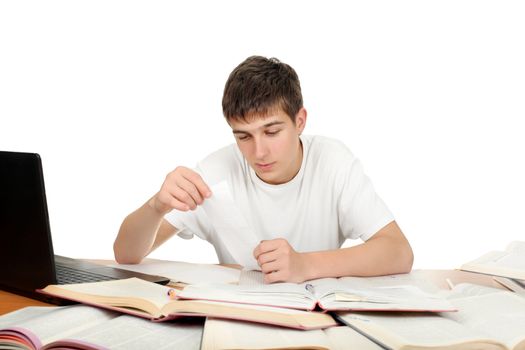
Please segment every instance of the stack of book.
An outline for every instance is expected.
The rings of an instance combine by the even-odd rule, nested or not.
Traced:
[[[366,278],[352,277],[319,279],[300,284],[287,283],[263,284],[260,272],[241,273],[239,283],[202,283],[190,284],[179,290],[134,278],[122,280],[66,285],[50,285],[39,292],[84,304],[60,308],[28,308],[0,317],[0,349],[128,349],[130,344],[142,349],[169,347],[212,350],[239,349],[347,349],[350,343],[354,349],[492,349],[525,350],[525,298],[511,291],[468,284],[458,284],[449,291],[439,290],[429,283],[418,270],[409,274]],[[490,259],[478,259],[476,271],[501,276],[516,278],[515,269],[495,268],[493,262],[514,261],[508,256],[519,255],[521,245],[514,243],[504,252],[498,252],[506,258],[495,258],[496,253],[491,253]],[[473,271],[475,264],[469,263],[461,268]],[[490,269],[482,270],[481,265],[489,265]]]

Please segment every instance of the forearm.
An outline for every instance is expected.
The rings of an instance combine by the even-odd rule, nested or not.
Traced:
[[[407,241],[394,240],[387,237],[381,237],[353,247],[337,249],[337,250],[304,253],[306,272],[308,279],[313,279],[327,277],[356,276],[376,276],[410,272],[413,260],[413,253]]]
[[[138,209],[126,217],[121,226],[113,247],[116,261],[120,263],[125,263],[130,264],[139,263],[151,250],[156,238],[158,230],[163,218],[163,214],[158,212],[151,204],[152,198]]]

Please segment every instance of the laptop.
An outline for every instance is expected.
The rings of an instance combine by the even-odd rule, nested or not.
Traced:
[[[170,282],[167,278],[114,268],[60,256],[54,255],[45,191],[41,157],[35,153],[8,152],[0,151],[0,289],[37,299],[56,304],[68,304],[64,301],[38,293],[35,290],[51,284],[62,284],[79,283],[136,277],[157,283],[164,284]]]

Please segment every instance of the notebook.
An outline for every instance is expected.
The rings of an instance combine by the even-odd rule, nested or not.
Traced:
[[[136,277],[149,281],[164,284],[170,282],[167,278],[114,268],[60,256],[54,254],[45,191],[41,157],[35,153],[8,152],[0,151],[0,242],[0,289],[57,304],[64,304],[60,299],[51,298],[34,291],[38,288],[42,288],[50,284],[66,284]]]

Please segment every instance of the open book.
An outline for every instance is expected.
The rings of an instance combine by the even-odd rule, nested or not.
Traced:
[[[378,350],[383,348],[349,327],[343,326],[333,327],[322,330],[310,330],[304,331],[267,325],[260,325],[236,321],[208,318],[205,324],[203,336],[201,350],[231,350],[235,349],[252,350],[285,349],[303,349],[336,350],[358,349],[363,350]]]
[[[134,278],[120,280],[66,285],[50,285],[39,291],[43,293],[62,298],[146,318],[157,321],[163,321],[183,316],[210,316],[218,318],[224,318],[263,323],[269,323],[291,328],[304,329],[316,329],[334,326],[338,323],[329,315],[315,312],[306,312],[270,307],[239,305],[209,301],[171,300],[168,295],[169,287],[168,287]]]
[[[459,268],[462,270],[500,276],[517,279],[525,280],[525,241],[512,241],[504,251],[491,251],[474,260],[464,264]]]
[[[451,301],[458,309],[457,313],[425,314],[405,313],[396,314],[388,313],[359,313],[340,312],[336,315],[340,320],[388,349],[400,350],[423,349],[443,350],[462,349],[476,349],[521,350],[525,349],[525,299],[511,292],[479,286],[464,284],[457,284],[449,297]]]
[[[0,349],[23,350],[49,350],[54,349],[69,350],[102,350],[113,349],[117,350],[142,349],[148,349],[154,347],[160,343],[167,348],[196,350],[200,349],[203,325],[202,319],[183,323],[177,322],[153,323],[146,320],[100,309],[81,305],[76,305],[65,307],[29,307],[4,315],[0,317]]]
[[[422,311],[439,312],[456,310],[451,303],[436,293],[431,293],[424,291],[416,286],[404,283],[391,283],[396,280],[389,276],[369,278],[358,277],[326,278],[310,281],[301,284],[287,283],[264,284],[256,279],[250,284],[233,285],[215,284],[199,284],[187,286],[177,295],[178,299],[215,301],[242,304],[261,305],[304,310],[310,310],[320,309],[324,311],[344,310],[405,311]]]

